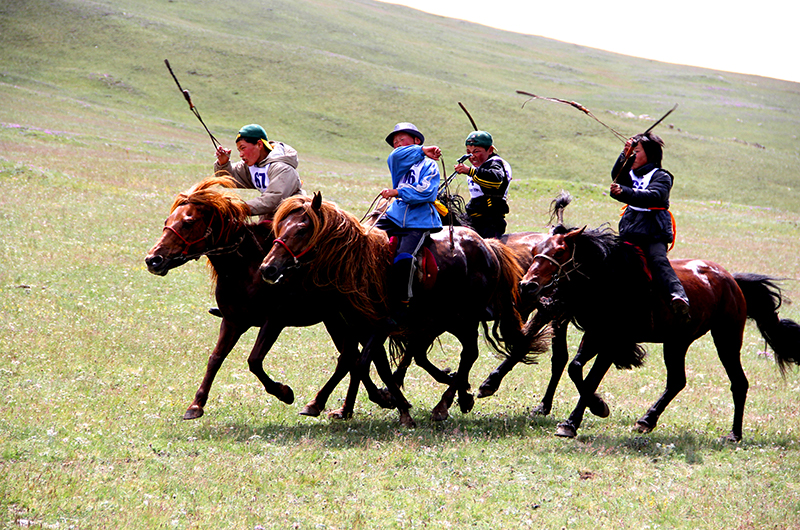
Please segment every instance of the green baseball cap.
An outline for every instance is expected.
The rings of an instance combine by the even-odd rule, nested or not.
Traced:
[[[269,143],[267,135],[263,127],[257,124],[250,124],[241,128],[238,133],[236,140],[237,141],[242,138],[250,139],[256,141],[260,140],[269,152],[272,148]]]
[[[472,131],[468,136],[465,141],[465,146],[473,146],[487,148],[487,149],[493,146],[493,139],[490,133],[483,131]]]

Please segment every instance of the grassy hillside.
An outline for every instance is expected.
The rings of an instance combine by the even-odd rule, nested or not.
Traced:
[[[168,58],[211,129],[229,148],[240,125],[254,121],[299,150],[305,185],[360,216],[387,181],[385,133],[399,120],[415,121],[453,164],[471,127],[456,103],[462,101],[514,166],[509,230],[544,229],[548,202],[563,187],[575,196],[566,219],[575,224],[617,223],[618,204],[606,196],[610,166],[622,145],[600,125],[568,106],[518,97],[516,89],[582,102],[606,123],[629,135],[643,130],[676,102],[681,106],[659,130],[667,142],[666,165],[678,176],[672,204],[679,226],[674,256],[710,258],[730,269],[797,279],[800,268],[800,183],[797,175],[800,84],[633,59],[529,36],[517,35],[364,0],[274,2],[13,0],[0,3],[0,386],[0,528],[726,528],[793,528],[799,516],[798,370],[782,379],[754,325],[747,325],[741,359],[750,380],[742,443],[732,447],[717,441],[730,427],[732,408],[727,379],[709,336],[694,343],[687,359],[687,387],[671,405],[651,436],[632,435],[630,426],[658,396],[666,380],[659,346],[648,346],[651,355],[642,370],[609,373],[600,390],[613,408],[609,419],[587,418],[577,440],[559,440],[551,434],[578,399],[572,382],[562,380],[550,418],[529,418],[550,377],[548,360],[513,371],[495,397],[478,401],[474,411],[434,424],[427,416],[443,389],[416,366],[410,369],[405,388],[418,429],[399,430],[395,412],[380,410],[360,395],[353,421],[345,423],[296,415],[333,369],[334,348],[322,326],[286,330],[264,362],[267,373],[294,388],[297,400],[288,406],[267,395],[246,367],[256,330],[247,332],[217,375],[203,419],[180,420],[202,377],[220,323],[205,312],[214,302],[203,262],[187,264],[161,279],[146,272],[142,258],[159,237],[173,196],[210,173],[214,148],[163,65]],[[459,346],[448,336],[430,352],[434,363],[455,367]],[[475,387],[496,364],[484,343],[471,380]],[[800,283],[788,280],[783,294],[800,301]],[[800,322],[800,310],[787,302],[780,315]],[[569,340],[574,353],[581,335],[572,329]]]
[[[230,145],[238,127],[253,120],[264,124],[269,134],[297,147],[306,163],[303,169],[308,185],[315,188],[330,164],[384,173],[385,134],[396,121],[412,120],[454,161],[471,126],[455,103],[462,100],[481,127],[491,131],[521,180],[531,178],[561,180],[606,186],[609,163],[621,145],[606,129],[572,108],[536,100],[521,108],[525,98],[514,93],[518,89],[582,102],[605,122],[628,135],[644,130],[651,123],[640,115],[659,116],[677,102],[680,107],[659,130],[667,142],[666,164],[678,176],[676,199],[719,200],[800,212],[797,164],[800,148],[796,133],[800,119],[800,84],[651,62],[433,16],[396,6],[366,1],[279,2],[246,0],[225,7],[215,2],[115,1],[95,2],[33,0],[0,6],[2,85],[5,159],[17,162],[31,159],[21,146],[26,136],[42,136],[42,148],[67,143],[124,149],[127,157],[168,158],[174,163],[208,163],[211,144],[181,98],[162,62],[168,58],[212,131]]]

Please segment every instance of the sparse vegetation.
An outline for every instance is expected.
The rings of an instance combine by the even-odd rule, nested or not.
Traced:
[[[294,388],[297,402],[288,406],[266,396],[244,360],[256,333],[248,332],[223,366],[201,420],[180,420],[201,378],[219,323],[205,312],[214,303],[203,263],[190,263],[160,279],[147,273],[142,258],[158,237],[173,196],[209,173],[214,150],[162,64],[167,57],[215,135],[230,147],[238,126],[255,120],[300,151],[304,185],[360,215],[387,181],[385,134],[399,120],[415,121],[453,164],[470,126],[455,103],[462,101],[514,166],[511,230],[545,230],[547,204],[562,187],[575,195],[566,217],[573,224],[617,223],[618,207],[606,194],[610,166],[621,144],[602,127],[569,107],[517,97],[516,88],[579,101],[619,131],[637,133],[676,102],[681,106],[659,130],[667,142],[665,164],[677,177],[672,206],[679,225],[674,257],[705,257],[734,270],[783,276],[786,295],[800,301],[800,183],[797,172],[800,89],[798,84],[639,60],[425,15],[400,7],[364,0],[220,3],[142,0],[27,1],[0,6],[0,389],[0,526],[44,528],[796,528],[799,514],[798,370],[783,380],[754,328],[748,326],[742,356],[750,386],[741,445],[720,444],[731,423],[729,384],[708,336],[692,346],[687,359],[688,386],[669,407],[653,435],[634,435],[629,427],[664,388],[661,348],[653,345],[645,368],[609,374],[600,389],[613,408],[610,419],[587,418],[576,441],[551,435],[578,398],[570,381],[562,381],[552,418],[529,418],[549,375],[549,363],[517,368],[495,396],[478,402],[473,412],[435,425],[427,417],[443,389],[417,368],[410,369],[406,390],[419,428],[401,431],[394,412],[378,409],[361,396],[354,420],[342,423],[296,415],[332,370],[335,351],[322,326],[287,330],[266,360],[267,373]],[[437,364],[455,366],[458,350],[447,338],[431,354]],[[475,387],[497,362],[485,354],[472,372]],[[781,316],[800,321],[796,305],[785,305]],[[580,335],[571,331],[570,344],[574,352]]]

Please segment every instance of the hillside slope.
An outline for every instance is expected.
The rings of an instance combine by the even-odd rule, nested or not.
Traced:
[[[800,212],[800,179],[796,168],[800,152],[800,84],[655,62],[493,29],[368,0],[302,0],[291,2],[244,0],[225,6],[207,1],[106,0],[93,2],[32,0],[0,6],[0,93],[6,103],[0,111],[2,156],[10,162],[30,161],[31,139],[44,148],[118,146],[128,159],[161,160],[168,164],[207,164],[212,147],[200,124],[192,117],[162,62],[168,58],[214,134],[230,144],[240,124],[261,121],[271,135],[295,146],[304,158],[339,167],[347,163],[357,171],[382,171],[387,148],[381,139],[396,121],[412,120],[445,151],[445,162],[450,163],[461,153],[463,139],[472,127],[456,104],[463,101],[481,128],[492,131],[504,156],[511,161],[518,179],[564,180],[606,187],[610,163],[622,145],[600,125],[571,107],[543,101],[526,102],[517,89],[581,102],[612,127],[628,135],[644,130],[655,118],[677,103],[679,108],[658,131],[668,143],[665,163],[677,177],[676,195],[684,199],[717,200]],[[76,171],[67,164],[58,170]]]

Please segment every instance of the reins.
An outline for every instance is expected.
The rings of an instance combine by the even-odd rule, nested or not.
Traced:
[[[200,238],[196,240],[190,242],[185,239],[173,226],[166,225],[163,230],[169,230],[181,240],[186,245],[182,253],[184,257],[188,255],[188,251],[191,246],[204,240],[208,238],[212,233],[213,213],[212,218],[207,227],[205,234]]]

